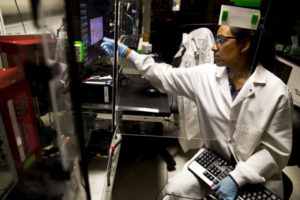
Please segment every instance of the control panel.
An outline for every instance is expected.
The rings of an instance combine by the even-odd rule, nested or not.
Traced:
[[[0,110],[3,116],[3,121],[10,147],[15,163],[16,168],[19,173],[23,173],[25,169],[29,167],[33,162],[40,154],[41,152],[37,130],[37,127],[31,93],[30,91],[29,84],[25,78],[15,81],[15,75],[19,71],[12,68],[9,68],[5,70],[0,70],[0,79],[5,81],[0,81]]]

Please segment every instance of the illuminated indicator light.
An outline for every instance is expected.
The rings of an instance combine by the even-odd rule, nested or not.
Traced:
[[[84,56],[84,52],[85,46],[83,42],[79,41],[75,41],[74,44],[76,56],[76,61],[81,63],[83,62],[85,57]]]
[[[252,25],[256,25],[258,21],[259,16],[257,15],[259,14],[256,13],[252,14],[252,17],[250,23]]]
[[[215,185],[216,184],[212,184],[211,187],[214,187]]]
[[[35,154],[33,154],[25,161],[24,166],[25,170],[26,169],[31,166],[31,165],[36,159],[36,158]]]
[[[66,137],[63,143],[63,145],[66,145],[70,138],[71,137]]]
[[[240,6],[251,7],[260,7],[261,4],[261,0],[230,0],[230,1],[235,3],[236,6]]]
[[[230,11],[226,10],[223,10],[222,15],[222,21],[226,21],[228,17],[228,12]]]

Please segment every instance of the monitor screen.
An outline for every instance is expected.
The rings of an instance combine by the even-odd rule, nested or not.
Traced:
[[[90,33],[91,41],[91,45],[93,45],[98,42],[103,38],[103,17],[101,16],[102,17],[98,17],[96,18],[90,19]]]
[[[110,32],[109,25],[109,21],[114,17],[110,11],[111,6],[110,2],[106,1],[92,0],[81,0],[80,7],[80,18],[81,40],[84,45],[84,66],[86,67],[91,65],[100,58],[99,57],[105,54],[104,50],[100,47],[100,43],[104,36],[111,37]]]

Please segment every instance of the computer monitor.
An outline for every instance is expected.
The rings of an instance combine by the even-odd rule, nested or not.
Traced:
[[[105,53],[100,47],[100,43],[104,36],[109,37],[109,22],[112,17],[110,14],[110,4],[105,1],[87,0],[83,0],[80,4],[80,18],[81,40],[84,45],[84,67],[88,66],[95,62],[99,57]]]
[[[93,45],[98,42],[102,39],[104,35],[103,32],[103,17],[101,16],[96,18],[90,19],[90,31],[91,45]]]

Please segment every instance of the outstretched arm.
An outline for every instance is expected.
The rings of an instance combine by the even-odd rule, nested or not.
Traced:
[[[146,79],[150,81],[152,85],[162,92],[171,93],[178,95],[185,96],[193,100],[194,100],[194,95],[192,82],[191,78],[191,74],[195,74],[191,69],[177,68],[172,68],[172,66],[165,63],[156,63],[152,57],[145,55],[141,55],[127,47],[127,46],[121,43],[118,43],[118,56],[125,57],[129,60],[133,62],[136,68]],[[114,50],[114,40],[108,38],[104,38],[101,47],[112,57]]]

